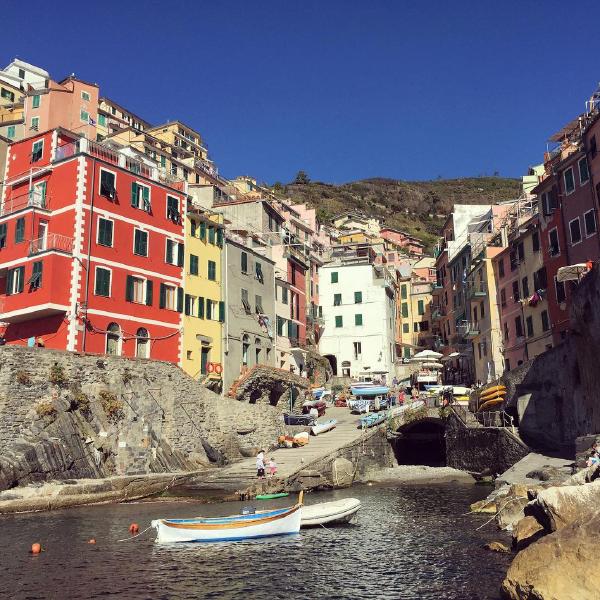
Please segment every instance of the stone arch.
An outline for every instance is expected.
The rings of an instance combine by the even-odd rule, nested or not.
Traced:
[[[338,375],[337,366],[337,358],[333,355],[324,355],[324,358],[326,358],[330,365],[334,377]]]
[[[432,417],[415,420],[400,426],[397,431],[397,436],[393,442],[393,449],[398,464],[411,465],[446,466],[446,443],[445,436],[446,424],[443,419]]]

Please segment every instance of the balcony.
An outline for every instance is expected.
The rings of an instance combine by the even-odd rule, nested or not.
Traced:
[[[45,210],[49,210],[49,197],[45,194],[31,189],[29,192],[8,199],[0,206],[0,216],[4,216],[31,207]]]
[[[487,286],[480,284],[472,284],[469,288],[468,292],[468,296],[470,299],[475,298],[482,298],[487,296]]]
[[[464,338],[470,338],[478,336],[480,333],[480,327],[478,322],[466,321],[461,321],[456,325],[457,333],[458,335]]]
[[[29,254],[30,256],[42,253],[48,251],[55,251],[67,254],[72,254],[73,248],[73,238],[58,234],[52,233],[33,240],[30,243]]]
[[[434,307],[432,311],[432,320],[434,321],[439,320],[445,317],[447,315],[446,314],[445,310],[439,307]]]

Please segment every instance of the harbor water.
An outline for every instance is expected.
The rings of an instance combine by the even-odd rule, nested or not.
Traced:
[[[490,526],[475,530],[487,520],[481,516],[467,515],[469,504],[484,497],[490,489],[468,484],[441,484],[386,486],[356,486],[350,489],[307,495],[306,504],[352,496],[360,499],[363,507],[351,525],[303,530],[296,536],[231,543],[158,545],[152,529],[137,538],[129,540],[128,526],[135,521],[143,531],[153,518],[232,514],[249,503],[261,508],[292,504],[295,496],[274,501],[216,504],[164,501],[87,507],[55,512],[0,517],[2,556],[0,563],[0,597],[14,599],[77,599],[106,598],[135,599],[224,598],[302,598],[365,599],[369,598],[431,600],[445,599],[468,600],[496,599],[510,558],[481,548],[486,541],[503,538]],[[33,542],[41,542],[45,552],[35,557],[27,552]],[[95,546],[86,542],[95,537]]]

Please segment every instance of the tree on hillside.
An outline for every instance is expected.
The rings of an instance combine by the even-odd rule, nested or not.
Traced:
[[[304,170],[299,170],[297,174],[294,181],[295,184],[306,184],[310,183],[310,179]]]

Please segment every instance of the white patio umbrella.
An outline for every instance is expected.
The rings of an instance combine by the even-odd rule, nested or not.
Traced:
[[[423,368],[436,369],[442,369],[443,365],[439,363],[433,362],[424,362],[422,365]]]
[[[443,355],[440,353],[432,351],[427,349],[417,353],[413,356],[411,360],[435,360],[441,358]]]

